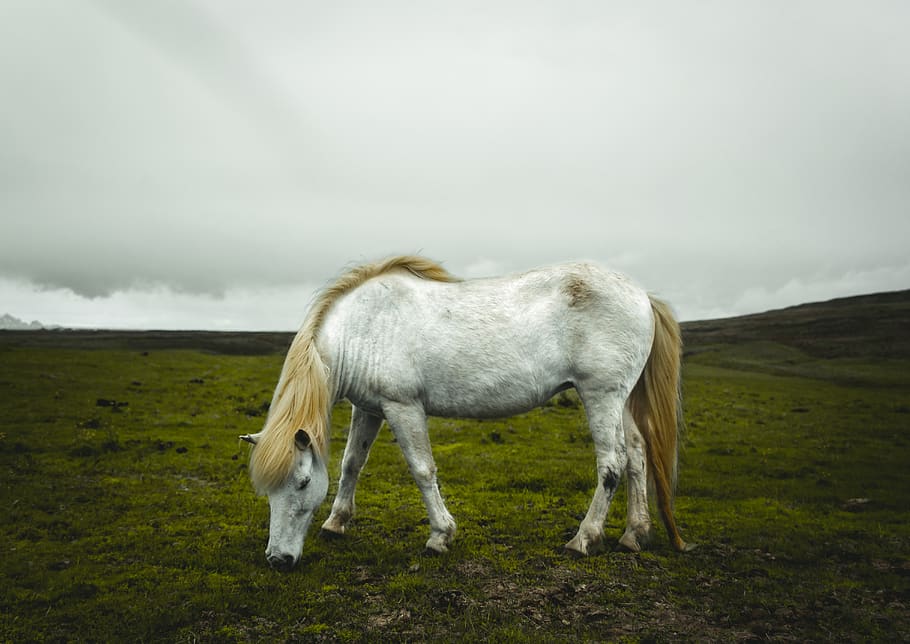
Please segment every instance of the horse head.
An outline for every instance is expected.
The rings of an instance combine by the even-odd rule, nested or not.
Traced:
[[[300,558],[305,538],[315,512],[325,499],[328,490],[329,480],[326,464],[313,447],[309,434],[304,429],[298,429],[294,438],[295,451],[293,464],[288,475],[283,482],[267,491],[270,508],[269,540],[265,554],[269,563],[273,568],[287,572],[294,567]],[[261,434],[241,435],[241,439],[256,446]]]

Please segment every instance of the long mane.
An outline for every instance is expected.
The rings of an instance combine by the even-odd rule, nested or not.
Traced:
[[[302,326],[296,335],[288,351],[266,424],[250,456],[250,475],[255,488],[262,493],[281,484],[288,476],[294,457],[294,437],[298,429],[304,429],[309,435],[315,450],[323,459],[327,459],[331,408],[335,392],[331,391],[328,369],[316,347],[316,337],[334,302],[374,277],[396,270],[406,270],[419,278],[447,282],[459,281],[438,264],[428,259],[417,256],[396,256],[377,263],[364,265],[351,269],[317,295]]]

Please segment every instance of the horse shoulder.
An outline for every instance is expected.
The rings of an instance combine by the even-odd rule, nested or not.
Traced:
[[[381,399],[380,394],[391,397],[408,398],[419,388],[407,364],[408,346],[414,339],[413,331],[421,322],[415,319],[414,295],[407,281],[423,281],[405,274],[389,274],[374,278],[342,297],[328,314],[318,337],[320,352],[324,355],[334,378],[339,398],[347,397],[368,408],[377,409]]]

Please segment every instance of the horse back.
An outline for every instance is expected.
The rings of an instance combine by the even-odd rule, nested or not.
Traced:
[[[584,262],[546,268],[511,276],[446,283],[421,279],[401,271],[372,279],[340,299],[327,317],[319,341],[331,370],[337,374],[339,395],[368,408],[381,406],[383,400],[420,402],[429,415],[477,417],[510,415],[539,406],[562,388],[593,378],[618,384],[644,365],[653,335],[653,320],[647,294],[621,275]]]

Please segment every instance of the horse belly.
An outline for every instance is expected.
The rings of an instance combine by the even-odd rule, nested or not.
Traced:
[[[550,396],[530,395],[524,391],[499,391],[495,393],[467,391],[462,390],[454,396],[446,396],[442,397],[428,396],[424,404],[427,415],[439,417],[485,419],[507,417],[524,413],[542,405],[548,400]]]
[[[445,364],[431,363],[421,370],[422,374],[421,399],[428,415],[447,417],[486,418],[509,416],[529,411],[545,403],[557,392],[566,388],[566,381],[571,379],[564,368],[553,361],[540,361],[517,363],[488,354],[479,360],[466,359]]]

